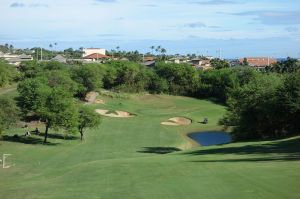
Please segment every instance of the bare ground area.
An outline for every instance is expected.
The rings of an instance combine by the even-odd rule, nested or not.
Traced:
[[[96,98],[100,95],[99,94],[98,92],[90,92],[86,94],[85,101],[89,104],[94,104],[92,103],[99,104],[105,104],[104,100],[100,99],[98,99]]]

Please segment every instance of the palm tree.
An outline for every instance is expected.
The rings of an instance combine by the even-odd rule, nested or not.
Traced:
[[[13,45],[10,45],[9,48],[11,54],[14,48]]]
[[[57,43],[55,42],[54,44],[55,48],[55,52],[56,50]]]
[[[161,53],[164,54],[167,52],[165,48],[161,48]]]
[[[164,61],[166,58],[165,53],[167,52],[165,48],[161,48],[162,58]]]
[[[51,44],[49,44],[50,49],[51,47],[51,53],[53,58],[53,45]]]
[[[155,48],[155,46],[151,46],[150,48],[152,52],[152,56],[153,55],[153,51]]]
[[[161,45],[157,46],[156,51],[157,53],[160,52],[161,46],[159,46]]]

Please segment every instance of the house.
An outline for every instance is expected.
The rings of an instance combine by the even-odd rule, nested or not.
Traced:
[[[155,61],[145,61],[147,62],[143,62],[142,65],[149,67],[155,67],[156,63]]]
[[[200,58],[194,58],[189,62],[193,65],[199,65],[200,66],[202,62],[202,59]]]
[[[10,64],[18,66],[21,62],[28,61],[34,60],[32,59],[34,58],[30,55],[26,55],[24,54],[18,55],[4,54],[2,58],[3,58]]]
[[[106,55],[106,49],[98,48],[86,48],[82,50],[84,51],[82,52],[84,52],[82,56],[83,58],[89,56],[87,55],[96,54]]]
[[[62,63],[66,63],[67,61],[67,59],[61,55],[56,55],[55,57],[50,60],[52,61],[56,61]]]
[[[129,61],[129,59],[125,57],[124,57],[119,60],[121,61]]]
[[[205,66],[210,66],[210,60],[208,59],[199,58],[195,58],[190,61],[190,62],[192,65]]]
[[[6,60],[11,58],[15,58],[19,57],[19,55],[11,54],[0,52],[0,58],[1,58]]]
[[[155,57],[153,56],[145,56],[144,58],[144,62],[153,61],[155,60]]]
[[[213,69],[213,68],[210,63],[211,60],[204,58],[195,58],[191,60],[190,63],[196,68],[202,70],[208,70]]]
[[[88,55],[82,58],[86,61],[94,61],[92,62],[96,61],[103,60],[110,58],[109,56],[98,53],[95,53]]]
[[[188,63],[189,59],[188,61],[188,58],[182,56],[180,57],[174,57],[164,62],[169,63],[178,63],[176,64],[184,63]]]
[[[258,69],[263,69],[267,66],[269,66],[273,64],[277,63],[277,60],[269,57],[245,57],[247,58],[243,58],[239,59],[239,62],[242,64],[244,61],[246,59],[249,65],[249,66],[256,67]]]

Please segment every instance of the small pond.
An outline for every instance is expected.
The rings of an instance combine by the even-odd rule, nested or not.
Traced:
[[[231,137],[228,133],[220,131],[210,131],[206,132],[197,132],[188,134],[188,138],[189,137],[198,143],[202,146],[207,146],[223,144],[229,143],[232,141]]]

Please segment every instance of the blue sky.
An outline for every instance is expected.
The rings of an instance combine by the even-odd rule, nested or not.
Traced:
[[[263,56],[284,57],[288,56],[300,57],[300,1],[295,0],[160,0],[49,0],[0,0],[0,14],[1,20],[0,43],[10,43],[17,47],[28,47],[39,46],[48,47],[50,43],[57,42],[60,49],[71,47],[75,48],[82,47],[102,47],[110,50],[118,46],[125,50],[138,50],[145,53],[149,51],[151,45],[160,45],[166,48],[169,53],[195,53],[216,56],[219,48],[221,48],[223,57],[232,58],[247,56]]]

